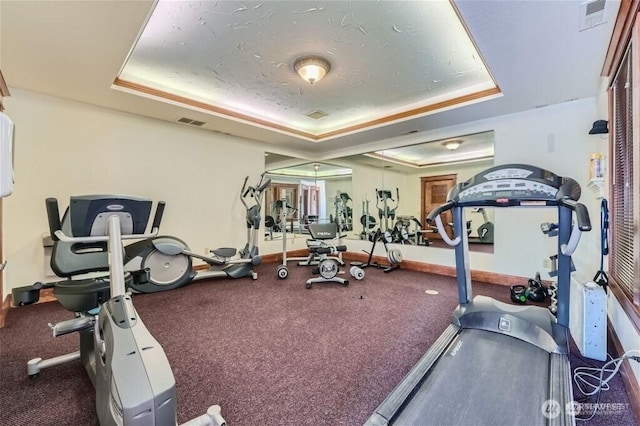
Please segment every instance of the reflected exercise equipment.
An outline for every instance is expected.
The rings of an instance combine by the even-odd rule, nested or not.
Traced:
[[[346,192],[342,192],[338,190],[334,203],[335,211],[335,218],[332,214],[330,217],[330,222],[334,222],[338,224],[339,231],[353,231],[353,211],[352,207],[347,204],[352,201],[351,197]]]
[[[477,229],[477,235],[472,235],[471,225],[471,221],[467,221],[467,231],[469,238],[469,242],[477,243],[494,244],[494,224],[488,219],[486,211],[484,208],[478,208],[473,211],[473,213],[481,213],[483,217],[484,222]]]
[[[389,225],[389,220],[395,220],[396,211],[399,205],[399,189],[396,187],[397,200],[392,199],[392,194],[390,190],[380,190],[376,189],[377,200],[376,205],[378,209],[378,217],[380,220],[381,226],[384,225],[383,232],[386,234],[390,234],[392,230]],[[387,242],[390,242],[390,235],[385,235]],[[392,207],[388,201],[394,202],[396,204]]]
[[[371,238],[372,230],[376,227],[377,223],[377,219],[369,214],[369,200],[365,197],[362,203],[362,208],[363,214],[360,218],[360,222],[363,228],[359,236],[361,240],[366,240]]]
[[[351,262],[351,266],[356,266],[361,268],[374,267],[382,270],[386,273],[390,272],[399,268],[402,261],[403,260],[401,251],[395,248],[389,249],[380,228],[379,227],[374,234],[369,237],[373,244],[369,252],[362,250],[369,255],[366,262]],[[381,264],[372,260],[376,245],[379,240],[383,243],[389,264]]]

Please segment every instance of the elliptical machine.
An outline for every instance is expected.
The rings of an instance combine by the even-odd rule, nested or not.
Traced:
[[[347,204],[352,200],[348,193],[342,192],[338,190],[334,203],[335,211],[335,218],[331,218],[330,222],[334,222],[339,225],[338,231],[340,232],[353,230],[353,208]]]
[[[392,194],[390,190],[380,190],[376,189],[377,200],[376,205],[378,209],[378,217],[380,221],[380,226],[383,227],[383,218],[384,220],[384,227],[382,230],[384,240],[389,243],[393,242],[393,238],[392,234],[394,230],[393,226],[389,226],[389,219],[393,222],[396,216],[396,211],[399,205],[399,189],[396,187],[396,192],[397,196],[395,201],[392,197]],[[389,205],[389,201],[395,202],[395,206],[393,208]]]
[[[360,218],[360,222],[363,228],[363,229],[359,236],[361,240],[365,240],[370,239],[375,231],[371,231],[376,227],[377,223],[375,217],[369,214],[369,201],[365,196],[362,202],[362,210],[363,214]]]
[[[175,380],[164,350],[146,328],[134,307],[131,296],[125,293],[125,277],[122,239],[154,237],[157,233],[163,210],[160,203],[156,211],[151,232],[145,234],[152,206],[152,200],[135,197],[98,195],[71,197],[70,204],[61,224],[57,199],[49,198],[46,202],[50,231],[55,244],[62,242],[83,245],[107,243],[109,258],[109,278],[66,280],[54,286],[54,294],[64,307],[76,313],[76,318],[52,325],[54,337],[76,332],[80,334],[80,351],[46,360],[38,358],[28,361],[29,376],[34,377],[44,368],[80,359],[96,391],[96,409],[99,423],[103,425],[175,425],[177,421],[176,406],[177,401]],[[218,406],[211,406],[205,414],[186,423],[188,425],[226,425]],[[99,306],[99,313],[92,313]]]
[[[246,187],[247,176],[240,193],[242,202],[246,209],[247,243],[238,253],[235,248],[220,248],[211,251],[214,256],[204,256],[191,251],[186,243],[177,237],[169,236],[156,236],[138,241],[125,247],[124,257],[124,270],[130,274],[125,286],[134,293],[148,293],[176,289],[185,285],[191,281],[218,277],[239,278],[250,276],[255,280],[257,276],[253,268],[261,263],[257,243],[261,217],[262,192],[270,183],[269,179],[265,180],[262,173],[258,185]],[[103,272],[108,270],[108,258],[107,247],[105,241],[77,243],[59,239],[55,242],[52,253],[51,268],[57,276],[66,278],[93,272]],[[13,301],[16,306],[34,303],[38,300],[40,290],[57,286],[58,282],[48,283],[37,282],[30,286],[14,288]],[[201,259],[209,265],[209,269],[197,272],[192,265],[192,258]],[[159,201],[157,208],[158,214],[153,224],[153,228],[159,228],[165,202]],[[71,225],[66,214],[61,225],[63,233],[71,235]],[[246,201],[251,197],[255,203],[250,206]],[[237,252],[241,257],[233,259]]]
[[[183,241],[175,237],[167,236],[161,236],[136,242],[126,247],[125,258],[127,269],[140,270],[149,269],[147,281],[134,280],[129,287],[133,292],[146,293],[174,289],[192,281],[213,278],[237,278],[250,277],[255,280],[258,274],[252,269],[261,263],[258,248],[258,237],[261,219],[261,210],[263,191],[272,181],[262,173],[256,186],[247,186],[248,177],[245,178],[240,194],[240,199],[246,209],[247,241],[243,249],[238,252],[235,248],[222,248],[211,250],[212,256],[201,255],[190,250],[189,246]],[[197,271],[192,267],[192,258],[201,259],[210,266],[207,270]],[[253,199],[253,204],[249,206],[248,199]],[[240,258],[234,258],[235,254],[240,254]]]

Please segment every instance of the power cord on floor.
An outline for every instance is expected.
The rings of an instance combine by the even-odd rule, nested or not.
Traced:
[[[585,421],[593,419],[597,413],[602,391],[609,391],[609,382],[618,372],[622,363],[626,359],[632,359],[640,363],[640,350],[632,350],[627,352],[620,357],[615,359],[608,355],[611,359],[600,368],[586,367],[578,367],[574,369],[574,381],[578,389],[583,395],[588,396],[596,395],[596,400],[592,414],[588,417],[575,417],[579,421]],[[607,368],[610,364],[614,364],[615,368]],[[604,376],[606,372],[608,375],[605,380]],[[635,353],[639,355],[631,355]]]

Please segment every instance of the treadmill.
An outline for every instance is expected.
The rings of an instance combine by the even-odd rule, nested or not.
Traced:
[[[455,251],[459,305],[453,313],[452,323],[365,423],[369,426],[390,425],[576,425],[571,410],[573,398],[569,359],[569,292],[572,255],[578,244],[581,232],[592,230],[586,206],[577,202],[582,192],[576,180],[530,165],[508,164],[493,167],[452,188],[447,197],[448,201],[431,212],[427,220],[435,223],[441,236]],[[463,212],[464,207],[517,207],[556,207],[558,212],[558,293],[557,318],[545,307],[506,304],[484,296],[472,297],[467,235]],[[452,209],[455,239],[448,238],[439,214]]]

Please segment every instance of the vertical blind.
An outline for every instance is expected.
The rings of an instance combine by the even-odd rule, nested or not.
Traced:
[[[640,278],[638,271],[639,262],[638,241],[633,237],[638,226],[637,219],[639,213],[635,211],[635,190],[638,186],[635,181],[634,171],[633,120],[633,84],[632,51],[628,49],[612,85],[613,95],[613,127],[614,131],[612,151],[612,161],[613,165],[611,202],[612,206],[611,247],[611,259],[610,276],[630,295],[636,295],[636,303],[638,303],[638,282]]]

